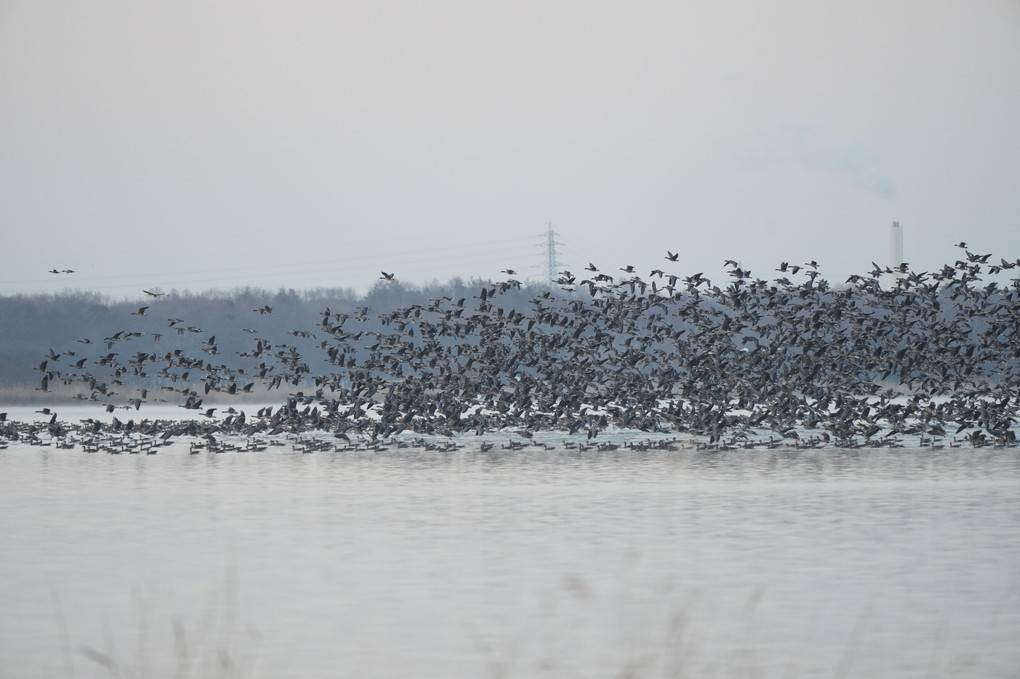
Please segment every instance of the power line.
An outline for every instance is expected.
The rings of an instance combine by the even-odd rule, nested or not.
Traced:
[[[476,268],[478,263],[491,261],[494,266],[506,266],[507,253],[515,253],[528,258],[526,242],[533,242],[534,235],[446,245],[438,247],[394,252],[390,251],[326,259],[298,261],[292,259],[279,264],[208,268],[168,271],[150,271],[134,274],[104,275],[93,279],[79,268],[79,276],[57,280],[49,278],[2,280],[0,286],[32,287],[40,283],[86,284],[91,287],[110,289],[129,289],[144,285],[167,287],[202,285],[231,282],[248,283],[283,277],[299,277],[305,279],[325,274],[336,275],[337,271],[364,273],[378,267],[411,266],[426,264],[446,265],[452,275],[457,275],[456,265],[468,259]],[[244,273],[257,273],[253,278]]]

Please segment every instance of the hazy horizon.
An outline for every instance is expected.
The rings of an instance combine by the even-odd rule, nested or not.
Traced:
[[[423,4],[185,2],[156,6],[114,0],[75,4],[12,0],[0,8],[0,294],[86,290],[121,298],[138,297],[142,289],[351,288],[364,293],[384,270],[414,286],[455,277],[497,278],[509,267],[523,280],[542,278],[546,225],[557,231],[560,266],[579,273],[589,262],[610,271],[623,266],[719,276],[728,257],[766,278],[780,262],[817,260],[831,282],[888,261],[888,229],[894,219],[904,226],[904,258],[921,271],[957,258],[956,241],[1013,260],[1020,254],[1020,6],[1007,0],[835,4],[790,0],[764,5],[745,0],[716,3],[472,3],[461,0]],[[677,263],[664,262],[666,250],[680,253]]]

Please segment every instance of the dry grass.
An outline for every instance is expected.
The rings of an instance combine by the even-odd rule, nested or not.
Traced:
[[[158,625],[151,624],[151,603],[137,591],[132,595],[136,619],[131,626],[135,633],[134,650],[126,654],[119,654],[109,619],[103,619],[104,645],[100,648],[83,644],[73,651],[58,595],[54,594],[53,601],[60,634],[65,679],[75,678],[75,660],[99,668],[113,679],[212,679],[240,679],[253,676],[257,657],[256,651],[260,637],[258,630],[249,625],[242,635],[236,628],[237,586],[232,570],[228,570],[221,592],[211,596],[198,619],[189,623],[179,616],[170,617],[168,630],[165,622]]]

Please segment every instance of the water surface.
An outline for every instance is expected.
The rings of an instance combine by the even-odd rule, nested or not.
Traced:
[[[611,677],[1017,676],[1020,658],[1020,456],[1017,449],[664,451],[478,451],[477,441],[466,437],[463,449],[449,453],[410,448],[373,452],[300,454],[285,446],[258,453],[190,454],[184,441],[152,455],[111,455],[14,445],[0,452],[0,677],[120,676]]]

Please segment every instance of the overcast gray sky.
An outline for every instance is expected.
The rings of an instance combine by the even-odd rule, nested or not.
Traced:
[[[547,223],[558,233],[561,266],[580,272],[590,261],[607,270],[629,265],[724,278],[722,260],[735,258],[763,277],[781,262],[817,260],[832,281],[888,261],[888,226],[897,219],[904,227],[905,257],[916,268],[929,269],[958,256],[952,244],[965,239],[978,251],[1020,258],[1020,4],[1015,0],[715,0],[707,1],[491,0],[255,1],[251,0],[0,0],[0,294],[80,288],[128,298],[148,289],[371,287],[383,269],[412,284],[470,276],[497,277],[510,266],[523,278],[539,278]],[[681,254],[676,264],[663,260],[667,249]]]

